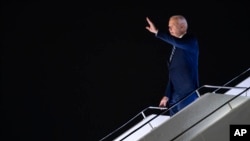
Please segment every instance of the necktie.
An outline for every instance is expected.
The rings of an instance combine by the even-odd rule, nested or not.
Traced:
[[[169,61],[170,60],[171,61],[175,51],[176,47],[174,46],[173,45],[172,51],[170,57]]]

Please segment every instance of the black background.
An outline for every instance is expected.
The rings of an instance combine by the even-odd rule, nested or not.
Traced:
[[[22,1],[6,0],[1,2],[2,27],[1,54],[1,79],[2,83],[1,102],[1,135],[2,141],[13,140],[53,141],[98,140],[105,136],[126,122],[147,106],[157,106],[159,101],[163,94],[168,77],[165,59],[169,56],[170,46],[156,38],[145,29],[146,23],[145,17],[149,16],[154,23],[161,29],[167,29],[168,17],[174,14],[183,14],[189,22],[189,29],[198,35],[200,47],[200,84],[223,85],[242,72],[249,68],[249,19],[249,8],[246,3],[222,2],[201,2],[197,3],[189,1],[184,4],[180,1],[170,2],[166,1],[160,2],[136,2],[122,1],[112,2],[104,1],[100,2],[96,1],[89,2],[81,1]]]

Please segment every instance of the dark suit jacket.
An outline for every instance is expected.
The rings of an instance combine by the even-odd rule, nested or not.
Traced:
[[[173,105],[174,104],[186,96],[190,94],[196,90],[199,86],[198,66],[199,50],[198,40],[197,39],[193,34],[187,33],[181,38],[177,38],[170,35],[168,32],[158,31],[157,35],[155,36],[166,42],[176,47],[174,54],[170,62],[168,62],[169,76],[169,82],[168,82],[165,94],[169,99],[169,103],[168,101],[169,106]],[[189,103],[193,101],[192,100],[187,102],[183,105],[183,106],[176,110],[179,110],[185,106]]]

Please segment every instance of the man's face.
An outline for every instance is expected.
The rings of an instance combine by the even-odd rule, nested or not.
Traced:
[[[182,25],[179,25],[177,20],[171,19],[169,21],[169,26],[168,24],[169,31],[171,35],[176,37],[179,38],[183,33],[181,29],[182,29],[181,26]]]

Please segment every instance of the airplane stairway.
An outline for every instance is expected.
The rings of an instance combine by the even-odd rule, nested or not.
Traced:
[[[171,141],[213,141],[217,140],[224,141],[229,141],[230,133],[230,125],[250,125],[250,109],[249,111],[250,103],[250,68],[245,71],[234,78],[223,86],[204,85],[195,91],[199,94],[199,98],[171,117],[167,113],[170,109],[150,106],[141,111],[133,118],[116,130],[103,138],[99,141]]]

